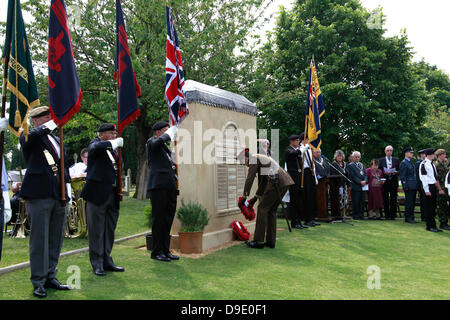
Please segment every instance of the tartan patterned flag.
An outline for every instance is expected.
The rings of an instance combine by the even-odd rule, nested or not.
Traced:
[[[166,4],[167,38],[166,43],[166,75],[165,98],[168,104],[169,110],[170,125],[179,125],[189,113],[188,106],[185,99],[184,85],[185,83],[181,55],[177,33],[173,24],[172,12],[167,3]]]
[[[309,143],[314,150],[319,149],[322,143],[321,138],[321,118],[325,112],[325,108],[322,95],[319,84],[314,59],[312,59],[310,65],[310,77],[308,89],[308,98],[306,112],[306,119],[307,125],[306,134],[309,140]]]
[[[9,56],[8,70],[8,80],[4,79],[3,90],[7,89],[11,92],[9,110],[9,128],[16,136],[20,136],[20,128],[24,128],[24,135],[27,136],[28,132],[27,115],[30,109],[39,106],[40,102],[38,98],[38,93],[33,70],[31,57],[19,0],[8,0],[6,32],[5,42],[2,55],[2,63],[6,64]]]
[[[80,86],[75,65],[73,53],[72,44],[64,0],[52,0],[50,8],[49,33],[48,73],[49,95],[49,107],[54,121],[60,126],[66,124],[80,109],[83,96]]]
[[[126,126],[132,123],[140,114],[137,98],[141,95],[141,89],[136,79],[136,76],[132,66],[130,51],[128,45],[127,34],[120,0],[116,0],[116,47],[115,70],[114,77],[118,82],[118,125],[119,137]]]

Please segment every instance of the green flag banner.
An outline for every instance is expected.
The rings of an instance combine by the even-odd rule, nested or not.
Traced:
[[[8,80],[4,79],[7,88],[11,93],[10,97],[9,116],[9,125],[10,129],[16,136],[20,136],[20,128],[24,128],[24,134],[28,135],[28,127],[27,116],[30,108],[36,107],[40,105],[30,52],[20,5],[20,0],[8,0],[8,7],[5,44],[3,49],[2,62],[8,70]]]

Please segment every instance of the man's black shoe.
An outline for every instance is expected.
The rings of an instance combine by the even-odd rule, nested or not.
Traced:
[[[312,221],[308,221],[310,222],[305,223],[306,226],[310,227],[314,227],[317,225]]]
[[[125,270],[125,268],[114,265],[110,265],[112,266],[104,266],[104,270],[107,271],[120,272],[124,272]]]
[[[41,298],[45,298],[47,295],[45,288],[43,286],[39,286],[34,289],[33,294],[36,297]]]
[[[311,221],[313,222],[315,226],[320,226],[321,224],[315,221]]]
[[[414,220],[405,220],[406,223],[414,224],[418,223]]]
[[[264,246],[271,248],[275,248],[275,244],[270,244],[266,242],[265,241]]]
[[[436,232],[441,232],[443,231],[437,228],[426,228],[427,231]]]
[[[245,244],[251,248],[263,249],[264,248],[264,244],[261,244],[254,241],[246,241]]]
[[[166,262],[170,262],[172,260],[164,254],[162,253],[159,254],[155,255],[152,254],[151,257],[151,259],[154,259],[160,261]]]
[[[170,253],[166,253],[165,255],[172,260],[179,260],[179,256],[173,255],[173,254],[169,252]]]
[[[293,228],[298,229],[303,229],[303,225],[299,224],[297,224],[293,226]]]
[[[446,224],[444,225],[441,224],[440,227],[440,229],[446,230],[450,231],[450,226]]]
[[[104,270],[99,268],[98,269],[94,269],[94,274],[98,276],[105,276],[106,274]]]
[[[59,290],[71,290],[71,288],[70,286],[61,284],[56,278],[52,279],[48,279],[44,285],[44,288],[47,289],[49,288]]]

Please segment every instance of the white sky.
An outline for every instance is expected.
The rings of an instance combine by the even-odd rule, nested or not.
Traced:
[[[386,19],[384,28],[387,29],[386,36],[398,35],[401,29],[406,28],[406,32],[409,40],[415,52],[414,60],[419,61],[422,57],[428,62],[435,65],[439,68],[450,74],[450,61],[448,52],[450,51],[450,41],[447,32],[450,32],[450,0],[360,0],[363,6],[371,10],[381,6]],[[277,12],[280,5],[291,8],[294,0],[275,0],[268,12]],[[0,0],[0,21],[6,21],[7,0]],[[275,18],[274,14],[271,24],[264,29],[266,30],[273,29]],[[0,43],[3,48],[4,36],[0,34]]]

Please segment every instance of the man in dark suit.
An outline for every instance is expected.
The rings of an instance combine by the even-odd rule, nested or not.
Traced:
[[[149,176],[147,188],[150,197],[152,208],[152,225],[153,245],[151,258],[160,261],[169,262],[180,258],[174,255],[170,251],[170,233],[176,210],[177,198],[178,195],[177,184],[176,166],[172,160],[171,152],[165,143],[174,140],[177,130],[177,126],[173,126],[169,128],[169,123],[162,121],[154,124],[152,128],[155,135],[148,140],[146,145],[149,169]]]
[[[115,151],[119,148],[123,146],[123,137],[116,138],[116,130],[114,125],[109,123],[104,123],[98,128],[97,133],[98,137],[92,140],[88,147],[88,161],[86,183],[81,192],[80,197],[86,200],[86,210],[89,244],[89,253],[90,261],[94,274],[98,276],[102,276],[106,275],[105,271],[123,272],[125,269],[114,264],[111,254],[114,242],[114,234],[116,227],[119,214],[120,195],[118,189],[118,180],[117,176],[118,162],[118,157]]]
[[[60,167],[60,150],[59,139],[50,133],[56,128],[56,124],[52,121],[49,107],[38,107],[29,112],[34,128],[29,133],[27,138],[21,133],[20,141],[27,170],[19,193],[20,197],[26,200],[26,210],[30,223],[31,230],[29,243],[31,279],[34,289],[33,295],[40,298],[47,296],[46,289],[51,288],[59,290],[69,290],[70,286],[62,285],[56,278],[58,261],[63,241],[65,220],[68,207],[67,202],[69,198],[66,187],[65,201],[62,201]],[[70,182],[67,166],[65,166],[65,181]]]
[[[347,169],[348,178],[352,181],[351,183],[352,205],[352,218],[358,220],[365,220],[368,218],[364,217],[365,197],[365,192],[363,189],[368,183],[368,179],[364,165],[360,162],[361,156],[360,152],[354,151],[352,154],[352,162],[348,164]]]
[[[421,221],[426,221],[425,210],[424,204],[425,202],[425,194],[423,190],[422,183],[419,176],[419,169],[420,163],[424,160],[425,160],[426,155],[425,154],[425,149],[421,150],[419,150],[418,153],[420,158],[414,163],[416,176],[418,183],[418,189],[420,205],[421,219]]]
[[[414,208],[415,204],[416,194],[418,187],[417,175],[415,171],[415,168],[411,161],[414,152],[412,147],[408,147],[402,152],[405,154],[405,158],[400,164],[400,168],[399,175],[405,194],[405,222],[415,224],[416,222],[414,218]]]
[[[293,180],[295,185],[290,186],[289,191],[289,201],[288,208],[292,227],[298,229],[309,228],[306,226],[302,225],[301,219],[306,220],[304,216],[303,217],[304,210],[302,210],[302,196],[300,184],[301,182],[301,158],[302,154],[299,148],[300,140],[300,136],[295,134],[294,134],[289,137],[289,141],[290,145],[285,149],[285,157],[286,167],[287,171]]]
[[[396,216],[397,208],[398,184],[398,175],[400,162],[398,158],[392,156],[393,152],[393,147],[388,145],[385,149],[386,156],[379,159],[379,169],[383,171],[383,176],[387,179],[383,185],[383,203],[386,220],[387,219],[395,220]]]

